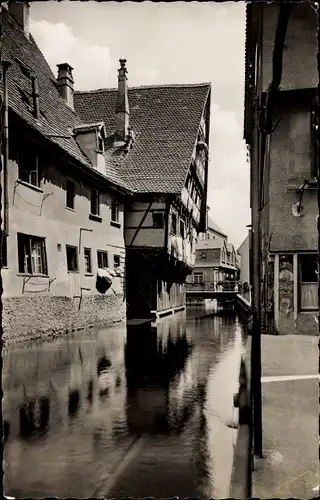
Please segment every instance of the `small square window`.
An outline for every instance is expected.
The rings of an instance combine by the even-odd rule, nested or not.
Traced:
[[[71,246],[66,246],[67,266],[67,270],[70,272],[77,272],[78,270],[78,251],[77,247]]]
[[[118,255],[114,255],[114,268],[116,268],[120,267],[120,256]]]
[[[75,184],[73,181],[67,180],[66,189],[66,207],[72,209],[74,209],[75,193]]]
[[[96,189],[91,189],[91,198],[90,213],[93,215],[99,216],[100,214],[100,198],[99,191]]]
[[[205,260],[206,260],[206,252],[201,252],[200,255],[200,259]]]
[[[108,268],[108,253],[104,251],[97,251],[97,254],[98,268],[103,269]]]
[[[91,249],[87,248],[84,248],[84,253],[85,269],[85,273],[90,274],[92,273],[91,253]]]
[[[114,198],[112,201],[111,206],[111,221],[114,222],[119,223],[119,204],[118,200]]]
[[[152,216],[153,218],[153,227],[156,228],[163,228],[164,226],[164,214],[161,212],[153,212]]]
[[[176,214],[172,213],[171,216],[171,231],[172,235],[176,235],[177,231],[177,218]]]
[[[203,273],[195,272],[193,278],[194,276],[194,283],[202,283],[203,281]]]

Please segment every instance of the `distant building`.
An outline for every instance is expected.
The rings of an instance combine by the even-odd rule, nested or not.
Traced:
[[[250,238],[249,233],[248,235],[245,239],[240,246],[237,251],[240,256],[240,264],[239,269],[240,267],[239,278],[240,282],[243,284],[245,283],[250,284]]]
[[[118,89],[105,89],[74,93],[75,108],[85,122],[104,122],[106,131],[106,149],[105,154],[108,175],[115,180],[122,179],[135,194],[135,198],[127,203],[125,209],[126,279],[126,292],[129,318],[156,316],[185,307],[185,279],[192,271],[195,261],[195,244],[198,233],[206,230],[207,187],[210,110],[210,84],[180,85],[167,85],[127,88],[126,60],[120,60]]]
[[[317,170],[319,166],[319,148],[317,144],[317,132],[319,128],[319,104],[316,99],[319,77],[317,62],[318,44],[317,40],[318,24],[317,10],[311,2],[291,2],[286,23],[289,2],[253,2],[247,5],[246,26],[246,62],[244,136],[250,153],[252,170],[259,172],[261,181],[260,192],[262,295],[264,324],[265,332],[318,334],[318,326],[314,318],[318,313],[318,288],[317,249],[318,245],[317,220],[318,213],[316,183]]]
[[[196,246],[196,256],[195,267],[191,275],[187,280],[188,283],[211,283],[215,286],[220,285],[225,281],[237,281],[239,268],[236,253],[233,245],[227,242],[227,237],[217,225],[208,216],[208,230],[199,239]]]
[[[205,240],[218,239],[222,239],[227,241],[227,235],[225,235],[217,224],[213,221],[209,215],[208,216],[207,231],[205,232],[199,233],[198,240],[198,241]]]
[[[2,8],[3,45],[2,58],[1,99],[8,95],[8,143],[4,135],[2,143],[2,171],[3,203],[1,235],[2,243],[3,314],[2,319],[5,339],[80,328],[93,324],[103,324],[124,319],[126,314],[123,277],[125,266],[124,217],[124,203],[133,193],[121,180],[113,180],[106,174],[104,154],[105,128],[103,122],[83,121],[73,107],[73,83],[72,68],[67,64],[58,64],[58,79],[53,75],[43,55],[29,32],[29,7],[27,3],[9,2],[8,10]],[[104,294],[96,289],[97,268],[115,270],[111,288]]]

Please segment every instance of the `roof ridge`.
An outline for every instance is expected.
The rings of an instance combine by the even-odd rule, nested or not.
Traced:
[[[128,88],[129,91],[138,89],[161,88],[190,88],[211,86],[211,82],[201,82],[203,83],[185,84],[166,84],[152,85],[130,86]],[[113,91],[117,91],[117,87],[108,87],[110,88],[105,88],[86,90],[77,90],[73,92],[76,94],[87,94],[107,92]]]

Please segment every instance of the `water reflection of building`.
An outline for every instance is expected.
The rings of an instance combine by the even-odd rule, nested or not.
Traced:
[[[126,357],[127,395],[127,419],[130,430],[135,433],[181,433],[185,425],[194,414],[196,406],[203,403],[205,391],[201,391],[201,387],[205,387],[210,368],[218,354],[230,340],[228,335],[218,335],[215,331],[210,331],[210,339],[208,343],[208,333],[212,326],[212,318],[199,320],[201,324],[196,324],[196,319],[187,321],[185,313],[181,313],[177,316],[158,322],[156,326],[146,323],[142,325],[129,327],[127,333]]]
[[[123,326],[109,329],[107,336],[103,330],[89,330],[90,336],[78,334],[76,339],[62,338],[55,342],[9,349],[5,353],[4,359],[3,380],[4,399],[3,404],[3,414],[8,436],[8,442],[16,439],[48,434],[50,436],[61,433],[76,420],[84,420],[86,425],[93,429],[103,413],[111,432],[117,421],[125,422],[124,413],[125,394],[124,349],[125,332]]]

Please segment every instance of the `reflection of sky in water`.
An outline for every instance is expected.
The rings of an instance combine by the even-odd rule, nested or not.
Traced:
[[[146,439],[145,448],[153,459],[144,465],[150,472],[161,456],[151,450],[156,436],[167,457],[177,452],[192,468],[187,477],[194,485],[193,495],[203,496],[218,495],[227,497],[225,474],[222,468],[228,469],[232,450],[232,431],[225,426],[232,417],[233,394],[237,387],[241,345],[242,326],[236,320],[217,316],[195,316],[179,313],[172,317],[161,320],[156,327],[144,326],[128,329],[127,335],[123,324],[107,329],[92,329],[54,341],[7,348],[4,354],[3,387],[5,395],[3,404],[4,428],[8,436],[5,449],[6,470],[5,479],[6,493],[15,496],[58,496],[91,497],[102,478],[111,473],[123,460],[132,444],[143,435]],[[143,481],[142,477],[136,475],[133,481]],[[221,463],[220,455],[225,457]]]

